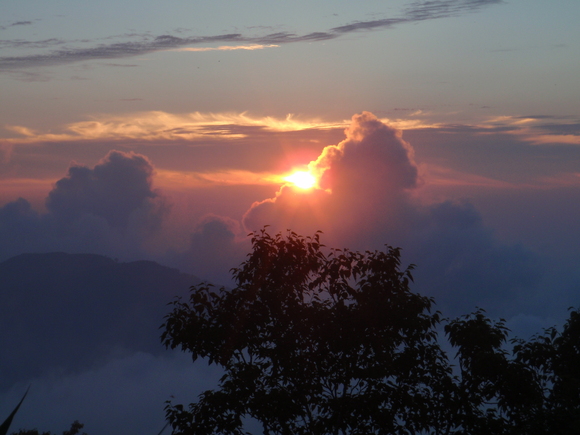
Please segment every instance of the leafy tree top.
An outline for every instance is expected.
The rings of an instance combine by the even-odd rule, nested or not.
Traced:
[[[264,230],[252,235],[253,250],[239,268],[233,269],[236,287],[228,291],[205,285],[193,287],[189,301],[176,300],[166,320],[162,340],[166,346],[191,352],[194,360],[201,357],[224,368],[226,372],[220,382],[220,389],[206,392],[187,412],[180,405],[169,409],[169,415],[179,433],[214,433],[243,434],[243,422],[249,418],[258,420],[267,434],[362,433],[406,433],[427,430],[445,409],[445,392],[450,369],[436,339],[435,328],[440,320],[438,312],[431,313],[432,299],[410,292],[412,265],[402,270],[399,249],[387,246],[385,251],[354,252],[347,250],[323,250],[318,233],[311,237],[302,237],[292,232],[272,236]],[[434,402],[438,403],[438,413],[431,408]]]
[[[413,265],[401,268],[400,249],[387,246],[384,251],[357,252],[324,248],[318,232],[312,237],[302,237],[293,232],[271,235],[265,230],[252,234],[252,250],[240,267],[232,270],[236,285],[231,291],[206,284],[192,286],[189,299],[174,301],[163,326],[162,341],[168,348],[178,348],[225,369],[216,389],[206,391],[190,406],[167,404],[166,415],[175,435],[241,435],[259,424],[264,435],[388,434],[523,435],[580,434],[580,314],[573,310],[561,333],[552,327],[531,340],[512,340],[513,348],[508,351],[509,333],[503,320],[491,321],[482,309],[451,321],[441,318],[439,312],[432,310],[433,300],[411,291]],[[436,331],[441,330],[456,354],[451,361],[442,349]]]

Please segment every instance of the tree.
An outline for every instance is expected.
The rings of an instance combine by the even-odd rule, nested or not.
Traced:
[[[527,366],[532,371],[540,393],[534,405],[536,412],[528,416],[529,426],[534,428],[533,434],[551,434],[574,435],[580,433],[580,312],[571,309],[570,316],[560,333],[556,327],[547,328],[542,335],[537,335],[528,342],[521,340],[515,340],[514,354],[517,361]]]
[[[80,434],[80,430],[84,427],[84,425],[75,420],[71,425],[71,428],[62,432],[62,435],[76,435]],[[36,429],[27,430],[21,429],[17,432],[13,432],[12,435],[52,435],[50,431],[46,432],[40,432]],[[87,435],[84,431],[81,435]]]
[[[573,310],[561,333],[554,326],[528,341],[510,338],[504,320],[490,320],[482,310],[448,321],[432,310],[433,300],[410,291],[413,266],[401,269],[400,249],[387,246],[384,251],[325,250],[317,235],[304,238],[292,232],[271,236],[265,230],[252,234],[252,251],[238,269],[232,269],[236,285],[233,290],[215,289],[207,283],[192,287],[189,300],[176,299],[163,325],[162,342],[169,348],[179,348],[225,369],[216,389],[203,392],[198,401],[187,406],[167,403],[166,415],[175,435],[247,434],[245,422],[258,421],[265,435],[338,434],[570,435],[580,433],[580,313]],[[456,354],[449,359],[440,344],[444,337]],[[438,338],[436,332],[442,329],[445,335]]]
[[[193,359],[202,358],[225,369],[217,389],[204,392],[196,403],[185,406],[168,404],[166,412],[175,434],[244,434],[244,421],[251,419],[260,422],[264,434],[371,434],[450,433],[453,420],[449,414],[456,408],[451,367],[437,340],[436,328],[440,322],[440,313],[431,311],[433,300],[410,291],[412,265],[401,270],[400,249],[387,246],[385,251],[359,253],[346,250],[331,250],[325,255],[318,233],[306,239],[292,232],[271,236],[264,230],[252,234],[252,252],[244,263],[232,272],[237,286],[230,291],[205,284],[192,287],[189,300],[176,300],[163,326],[162,342],[169,348],[179,348],[192,354]]]
[[[473,313],[450,321],[444,328],[450,344],[457,349],[456,359],[459,366],[459,372],[454,380],[456,400],[453,418],[457,433],[473,435],[502,434],[532,434],[536,428],[531,422],[537,413],[538,404],[542,399],[542,392],[532,369],[505,349],[509,331],[503,320],[493,321],[486,317],[482,309]]]

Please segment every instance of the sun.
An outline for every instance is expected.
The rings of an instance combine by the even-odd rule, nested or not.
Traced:
[[[283,179],[292,183],[296,186],[302,189],[309,189],[315,186],[316,182],[316,178],[310,173],[306,171],[298,171],[293,173],[293,174]]]

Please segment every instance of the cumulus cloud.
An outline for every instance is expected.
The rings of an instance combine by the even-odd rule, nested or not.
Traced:
[[[247,230],[255,230],[266,224],[281,232],[288,228],[306,235],[321,229],[332,246],[356,249],[380,248],[386,243],[404,248],[406,260],[420,264],[416,273],[421,291],[434,296],[440,296],[449,309],[457,313],[479,306],[492,306],[501,294],[504,302],[511,297],[517,298],[525,288],[530,289],[541,272],[534,255],[522,247],[502,245],[496,242],[491,231],[484,226],[477,210],[467,202],[447,202],[426,204],[416,201],[414,193],[421,187],[421,179],[412,148],[403,138],[400,132],[386,125],[369,112],[353,116],[350,128],[345,130],[346,139],[336,145],[327,146],[316,160],[310,163],[309,170],[319,178],[319,186],[313,190],[303,190],[287,185],[282,187],[275,197],[253,204],[244,217],[243,222]]]
[[[198,223],[195,229],[191,234],[187,248],[183,251],[170,253],[166,256],[165,261],[176,266],[182,270],[192,273],[214,283],[225,284],[232,284],[228,279],[227,271],[241,262],[250,247],[247,239],[238,221],[230,218],[214,215],[206,215]]]
[[[137,154],[112,151],[92,169],[79,165],[70,167],[67,176],[59,180],[49,195],[46,204],[48,209],[60,223],[67,225],[85,214],[91,214],[105,219],[111,228],[127,228],[129,221],[138,210],[150,210],[154,208],[153,201],[159,195],[151,189],[153,167],[146,157]]]
[[[109,255],[134,257],[143,252],[142,248],[150,236],[160,229],[161,222],[168,211],[167,201],[152,186],[153,167],[147,158],[138,154],[112,151],[93,168],[75,164],[69,168],[68,175],[57,182],[45,202],[49,213],[41,214],[33,210],[29,202],[22,198],[4,205],[0,210],[0,239],[1,243],[0,258],[4,259],[25,252],[42,252],[60,250],[72,252],[94,252]]]
[[[384,124],[369,112],[353,116],[351,126],[345,130],[346,139],[338,144],[325,147],[318,159],[310,163],[309,169],[318,179],[318,190],[305,191],[285,185],[274,198],[253,204],[244,217],[244,224],[247,230],[254,230],[266,224],[302,230],[329,229],[343,234],[342,241],[348,233],[355,235],[364,227],[372,226],[388,216],[393,220],[403,207],[401,202],[409,190],[418,184],[418,170],[413,158],[413,149],[404,141],[400,132]]]

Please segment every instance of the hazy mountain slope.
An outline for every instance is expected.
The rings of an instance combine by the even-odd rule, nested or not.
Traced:
[[[113,354],[143,351],[155,354],[164,351],[159,341],[159,327],[168,311],[167,303],[173,300],[176,295],[186,295],[190,286],[198,282],[198,278],[149,261],[121,263],[99,255],[50,253],[46,254],[23,254],[0,263],[0,388],[20,380],[42,375],[85,369],[105,361]]]

